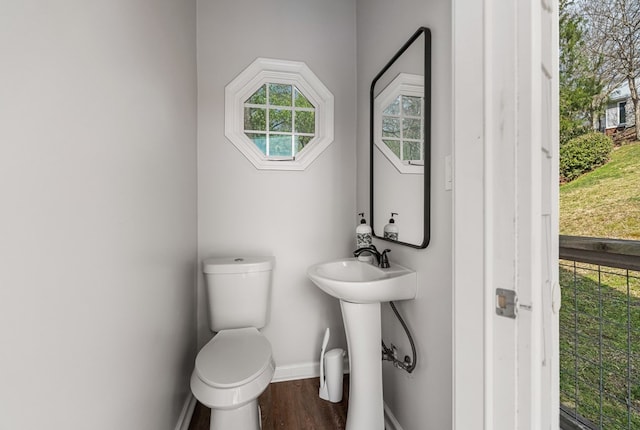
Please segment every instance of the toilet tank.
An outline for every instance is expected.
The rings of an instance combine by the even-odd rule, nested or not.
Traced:
[[[270,299],[271,276],[275,261],[274,257],[219,257],[205,259],[202,263],[205,281],[209,321],[210,329],[215,332],[226,329],[250,327],[261,328],[267,324]]]

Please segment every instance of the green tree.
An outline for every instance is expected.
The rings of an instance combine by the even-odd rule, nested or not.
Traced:
[[[560,140],[561,146],[571,139],[588,131],[590,124],[594,124],[594,118],[599,117],[604,99],[600,96],[604,87],[600,78],[596,73],[599,68],[601,57],[587,54],[585,36],[585,21],[577,12],[573,0],[560,0],[559,30],[560,52],[559,64],[560,68],[559,80],[560,90]]]
[[[612,91],[624,81],[628,84],[635,114],[636,132],[636,138],[640,140],[640,91],[637,86],[640,76],[640,0],[580,0],[579,4],[586,22],[587,36],[587,47],[590,53],[603,59],[598,65],[598,69],[606,78],[609,87]]]

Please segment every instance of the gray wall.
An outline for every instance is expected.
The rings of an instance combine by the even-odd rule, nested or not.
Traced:
[[[274,271],[270,321],[263,331],[272,344],[277,368],[276,378],[306,376],[316,372],[324,327],[332,327],[332,339],[328,347],[346,347],[338,302],[315,287],[306,277],[306,268],[317,262],[347,256],[355,247],[356,209],[355,205],[356,151],[355,143],[356,97],[355,2],[342,0],[310,1],[288,0],[241,0],[230,2],[198,0],[198,137],[199,259],[217,255],[267,254],[276,256],[276,267]],[[305,62],[335,97],[335,140],[305,171],[258,171],[224,136],[224,87],[253,61],[257,56]],[[198,336],[201,345],[212,336],[207,323],[203,279],[199,276]]]
[[[450,153],[450,4],[444,0],[385,2],[380,0],[356,1],[241,0],[233,2],[198,1],[197,36],[195,3],[142,0],[97,0],[88,4],[66,0],[52,5],[41,0],[27,1],[4,1],[0,11],[0,52],[4,53],[0,77],[0,305],[0,429],[67,429],[90,419],[94,429],[172,429],[189,392],[188,380],[196,350],[195,284],[198,292],[197,325],[198,345],[209,339],[202,281],[196,262],[211,255],[272,254],[276,257],[270,321],[264,332],[272,343],[280,378],[307,376],[315,371],[324,327],[332,327],[331,346],[346,347],[338,302],[322,293],[306,279],[306,267],[317,262],[349,255],[354,247],[355,212],[368,210],[368,85],[375,73],[419,25],[430,26],[434,37],[434,105],[432,241],[427,251],[393,246],[392,258],[419,271],[418,299],[400,304],[418,344],[419,366],[411,377],[385,364],[385,400],[405,430],[451,427],[451,223],[450,194],[444,191],[444,156]],[[306,171],[257,171],[224,136],[224,86],[258,56],[304,61],[335,95],[335,141]],[[383,335],[410,354],[403,332],[387,309],[383,316]]]
[[[7,0],[0,7],[0,223],[0,429],[113,429],[150,430],[173,429],[189,392],[188,382],[195,350],[196,174],[195,1],[163,2],[144,0],[45,1]]]
[[[417,344],[418,366],[411,375],[392,367],[388,362],[383,363],[384,383],[384,399],[404,430],[443,429],[451,428],[452,344],[452,303],[451,258],[452,224],[451,191],[445,191],[445,158],[452,150],[451,98],[452,92],[451,2],[447,0],[401,0],[393,2],[381,0],[357,0],[358,92],[358,207],[368,207],[369,189],[369,123],[368,108],[369,86],[373,78],[406,40],[420,26],[430,27],[432,34],[432,153],[431,242],[427,249],[420,250],[380,243],[391,248],[390,258],[416,270],[418,274],[418,292],[415,301],[398,302],[398,309],[403,314]],[[387,344],[392,342],[399,347],[401,356],[411,355],[410,346],[402,329],[387,305],[383,307],[383,338]]]

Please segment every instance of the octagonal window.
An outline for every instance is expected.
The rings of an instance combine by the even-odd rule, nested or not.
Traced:
[[[259,58],[240,74],[225,89],[225,134],[238,149],[259,169],[299,170],[306,168],[333,140],[333,96],[304,63]]]
[[[254,92],[244,103],[244,133],[267,158],[278,157],[293,158],[307,146],[315,136],[315,107],[309,100],[295,85],[274,83],[266,83]]]

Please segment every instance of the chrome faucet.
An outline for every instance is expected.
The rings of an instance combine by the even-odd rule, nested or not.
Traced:
[[[367,247],[359,248],[353,252],[354,257],[359,257],[362,253],[367,253],[375,257],[376,265],[381,268],[389,268],[390,266],[387,253],[392,251],[389,249],[385,249],[381,254],[373,244]]]

